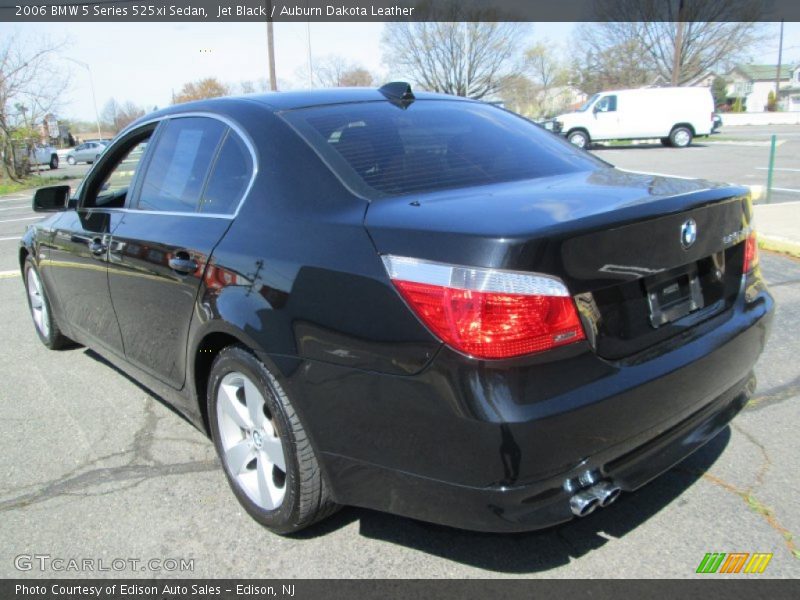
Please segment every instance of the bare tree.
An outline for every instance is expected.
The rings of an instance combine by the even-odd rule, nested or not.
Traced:
[[[230,87],[224,84],[214,77],[210,77],[193,82],[189,82],[183,85],[181,89],[174,97],[173,104],[183,103],[201,99],[212,98],[230,95],[231,91]]]
[[[146,110],[140,106],[130,101],[120,104],[112,97],[104,106],[101,116],[103,123],[115,133],[120,131],[139,118],[146,114]]]
[[[584,40],[585,51],[573,59],[571,70],[571,80],[574,85],[587,94],[609,89],[633,88],[651,84],[655,78],[654,72],[650,66],[648,53],[639,40],[633,39],[611,43],[603,37],[603,32],[594,25],[585,24],[578,27],[578,37]]]
[[[265,77],[257,80],[244,80],[239,83],[239,88],[242,94],[262,93],[268,91],[268,83]]]
[[[589,46],[595,51],[601,52],[610,48],[636,44],[645,50],[648,68],[657,76],[676,85],[683,84],[724,63],[732,61],[746,53],[748,48],[761,37],[758,21],[763,13],[765,0],[741,0],[737,2],[723,2],[716,0],[601,0],[597,6],[598,15],[607,22],[593,25],[600,33]]]
[[[528,26],[520,23],[500,22],[498,13],[491,9],[470,10],[455,2],[434,5],[429,0],[417,7],[424,20],[419,22],[392,22],[385,25],[382,40],[384,62],[397,74],[411,79],[428,90],[476,98],[482,98],[499,90],[504,79],[514,73],[517,50]]]
[[[359,64],[348,60],[338,55],[329,55],[314,60],[313,79],[313,85],[317,87],[365,87],[373,85],[375,78],[369,71]],[[303,79],[306,75],[298,70],[298,78]]]
[[[24,39],[15,33],[0,40],[0,154],[2,158],[3,172],[12,179],[19,180],[27,174],[29,167],[27,156],[32,147],[41,137],[41,128],[45,116],[54,112],[60,96],[67,87],[67,76],[57,65],[53,59],[64,46],[65,42],[53,42],[45,38]]]

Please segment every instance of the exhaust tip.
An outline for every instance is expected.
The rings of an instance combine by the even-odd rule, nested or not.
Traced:
[[[610,482],[606,481],[598,484],[590,488],[589,492],[593,493],[599,500],[601,507],[606,507],[615,501],[621,493],[621,489],[617,486]]]
[[[600,499],[596,496],[588,491],[584,491],[576,494],[570,499],[570,509],[575,516],[582,517],[586,516],[593,512],[600,504]]]

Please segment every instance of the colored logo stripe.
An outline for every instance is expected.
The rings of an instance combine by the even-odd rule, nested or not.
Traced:
[[[773,555],[772,553],[753,553],[750,560],[744,570],[745,573],[763,573],[771,559]]]
[[[746,553],[706,553],[696,570],[696,573],[709,574],[717,573],[724,574],[737,574],[741,572],[751,574],[756,574],[763,573],[770,561],[773,555],[772,553],[756,553],[752,554]]]

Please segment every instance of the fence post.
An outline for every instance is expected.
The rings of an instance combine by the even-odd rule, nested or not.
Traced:
[[[771,137],[770,151],[768,168],[766,196],[766,203],[771,203],[771,192],[772,188],[774,164],[776,147],[776,134],[772,134]]]

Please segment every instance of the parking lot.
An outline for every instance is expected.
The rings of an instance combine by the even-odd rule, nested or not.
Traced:
[[[126,559],[192,559],[192,572],[98,572],[97,576],[362,577],[691,577],[707,552],[766,552],[775,554],[762,577],[800,577],[800,510],[800,440],[796,432],[800,395],[800,341],[796,333],[800,314],[800,260],[763,252],[761,264],[778,305],[772,337],[756,371],[760,383],[755,397],[733,424],[702,450],[635,494],[626,494],[613,505],[579,521],[540,532],[514,535],[479,534],[436,526],[366,510],[347,507],[323,523],[294,537],[280,538],[261,528],[240,508],[228,487],[209,441],[151,394],[84,347],[51,353],[39,343],[29,317],[16,257],[17,240],[26,225],[34,222],[29,192],[0,197],[0,305],[5,343],[0,351],[0,379],[3,388],[0,414],[5,440],[0,466],[0,577],[80,575],[76,573],[17,571],[13,559],[22,554],[43,554],[61,558]],[[600,156],[624,168],[745,183],[763,183],[769,147],[753,144],[768,134],[751,131],[742,138],[752,144],[715,143],[682,150],[645,146],[596,150]],[[775,186],[800,191],[800,129],[782,127],[778,166],[798,170],[776,173]],[[774,200],[800,200],[800,193],[786,191]]]
[[[682,149],[665,148],[660,143],[613,146],[594,146],[593,153],[621,168],[635,170],[748,185],[766,185],[769,161],[770,137],[774,133],[777,137],[771,202],[800,201],[800,126],[746,127],[727,128],[723,127],[720,134],[698,139],[690,147]]]

